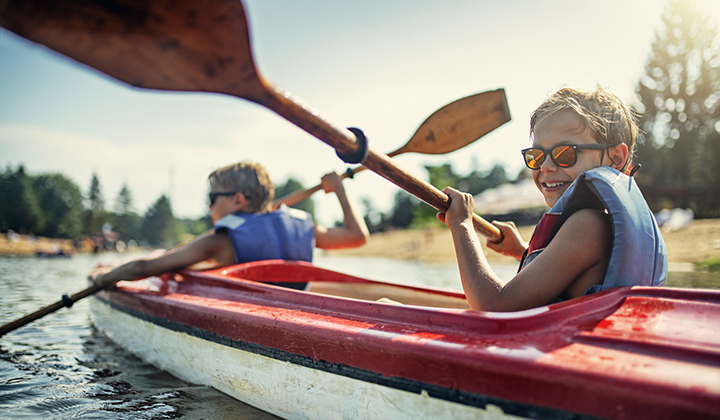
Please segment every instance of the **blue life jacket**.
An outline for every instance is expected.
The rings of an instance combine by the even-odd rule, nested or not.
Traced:
[[[664,286],[668,269],[668,259],[667,250],[654,216],[650,210],[633,178],[607,166],[603,166],[582,173],[565,192],[549,212],[544,215],[534,232],[528,250],[521,263],[521,269],[531,262],[549,243],[566,220],[576,211],[586,208],[593,208],[606,211],[611,221],[612,237],[607,270],[602,284],[590,287],[584,294],[588,294],[615,287],[628,286]]]
[[[272,259],[278,259],[311,262],[315,243],[314,230],[314,225],[310,214],[300,210],[290,208],[283,205],[278,210],[267,213],[248,213],[238,212],[228,215],[217,221],[214,228],[216,232],[226,229],[234,250],[235,256],[238,263]]]

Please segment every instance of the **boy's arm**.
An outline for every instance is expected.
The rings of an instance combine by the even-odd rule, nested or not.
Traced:
[[[343,212],[343,227],[336,227],[330,228],[320,225],[315,226],[316,247],[324,249],[334,249],[356,247],[364,244],[369,237],[369,233],[365,221],[354,208],[347,196],[341,179],[337,173],[333,172],[322,177],[322,186],[326,193],[335,192]]]
[[[98,285],[105,285],[114,283],[121,280],[135,280],[187,267],[206,260],[215,260],[218,265],[228,265],[234,263],[234,258],[230,241],[226,234],[220,233],[206,232],[183,245],[172,249],[158,256],[144,258],[111,267],[100,267],[92,272],[88,278]]]
[[[451,204],[447,213],[439,215],[439,219],[447,224],[451,231],[463,286],[471,309],[489,311],[513,311],[527,309],[551,303],[567,290],[573,297],[582,295],[586,288],[601,281],[604,274],[608,251],[610,226],[606,218],[594,210],[580,210],[568,219],[548,246],[541,254],[512,279],[506,283],[493,272],[482,251],[478,237],[474,230],[471,217],[474,202],[471,195],[446,188],[444,192],[451,197]]]

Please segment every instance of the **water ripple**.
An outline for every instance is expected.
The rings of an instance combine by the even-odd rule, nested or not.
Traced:
[[[69,420],[120,419],[214,419],[218,420],[244,418],[266,419],[275,417],[245,405],[211,388],[189,384],[140,360],[115,344],[90,324],[88,303],[84,299],[69,309],[64,308],[2,337],[0,344],[0,418],[18,420],[33,419]],[[0,323],[5,323],[59,300],[62,294],[73,293],[87,287],[86,275],[99,261],[110,262],[114,259],[127,259],[125,255],[108,254],[99,256],[81,255],[66,259],[39,259],[24,257],[0,257]]]

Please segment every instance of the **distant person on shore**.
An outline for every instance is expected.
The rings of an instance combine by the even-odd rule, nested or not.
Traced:
[[[334,249],[356,247],[364,244],[370,236],[363,218],[355,210],[347,196],[340,176],[334,172],[325,175],[322,179],[322,186],[326,193],[335,192],[342,209],[344,218],[342,227],[329,228],[314,224],[310,214],[303,211],[282,206],[275,211],[270,211],[274,195],[273,185],[267,172],[260,164],[249,162],[243,162],[218,169],[210,174],[210,208],[214,229],[160,255],[137,260],[112,267],[99,267],[88,276],[97,285],[111,284],[121,280],[134,280],[192,266],[209,260],[213,266],[224,266],[246,262],[273,259],[312,261],[313,248]]]
[[[516,311],[549,304],[620,286],[663,286],[667,275],[667,251],[656,222],[632,176],[630,165],[638,130],[633,113],[615,96],[599,86],[594,92],[563,88],[546,99],[531,115],[530,124],[532,147],[522,150],[525,165],[532,171],[534,181],[551,210],[543,216],[535,230],[529,244],[524,242],[513,223],[493,222],[505,236],[500,243],[487,242],[488,248],[521,260],[519,273],[507,283],[491,270],[472,225],[473,196],[448,187],[443,191],[452,199],[448,211],[437,215],[450,229],[456,252],[462,283],[471,309],[487,311]]]

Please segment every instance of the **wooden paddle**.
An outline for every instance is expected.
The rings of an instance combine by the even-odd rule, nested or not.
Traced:
[[[161,90],[211,92],[235,96],[263,105],[334,148],[341,155],[357,154],[361,148],[352,131],[334,126],[280,88],[272,85],[261,76],[254,63],[245,11],[240,0],[117,0],[110,2],[90,0],[0,0],[0,25],[21,36],[50,48],[136,87]],[[401,169],[387,156],[368,149],[362,162],[365,166],[439,210],[444,211],[449,207],[448,197],[436,188]],[[19,327],[18,323],[23,320],[25,324],[65,306],[64,300],[54,304],[3,327],[3,334]],[[474,214],[474,225],[478,232],[495,241],[502,241],[502,235],[498,228]],[[68,299],[87,297],[103,288],[92,286]],[[510,119],[507,103],[503,102],[495,109]]]
[[[404,153],[437,154],[446,154],[460,149],[476,141],[491,131],[509,121],[509,114],[506,110],[507,102],[503,88],[493,91],[483,92],[456,100],[442,107],[429,116],[420,126],[407,143],[398,149],[387,154],[391,158]],[[316,192],[322,189],[323,185],[319,184],[311,188],[295,192],[274,200],[273,209],[277,209],[282,203],[291,206],[308,198]],[[366,166],[359,166],[355,168],[349,168],[340,178],[345,179],[365,170]]]
[[[73,303],[85,297],[92,295],[110,286],[101,286],[93,285],[77,293],[70,296],[64,295],[61,300],[16,320],[0,326],[0,337],[46,315],[56,311],[64,307],[71,307]]]
[[[273,85],[260,75],[253,58],[245,11],[240,0],[151,0],[147,1],[119,0],[109,3],[92,0],[0,0],[1,25],[23,37],[38,42],[133,86],[161,90],[213,92],[231,95],[263,105],[334,148],[339,154],[350,155],[360,151],[354,133],[347,129],[334,126],[280,88]],[[448,209],[448,197],[430,184],[401,169],[387,156],[369,150],[362,164],[440,211]],[[474,224],[478,232],[496,242],[503,236],[496,227],[475,215]],[[510,118],[506,103],[501,103],[496,110]]]

